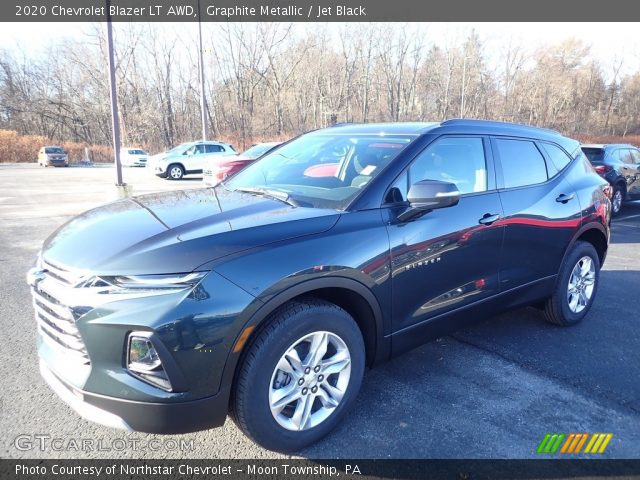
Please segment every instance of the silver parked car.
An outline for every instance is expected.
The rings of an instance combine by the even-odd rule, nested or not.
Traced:
[[[201,174],[209,158],[216,156],[235,155],[237,154],[232,145],[215,141],[196,141],[182,144],[166,152],[151,156],[147,162],[147,166],[159,177],[174,180],[178,180],[189,174]]]
[[[121,165],[131,167],[135,166],[140,166],[144,167],[146,164],[148,159],[148,155],[143,149],[126,147],[127,148],[121,148],[120,153]]]

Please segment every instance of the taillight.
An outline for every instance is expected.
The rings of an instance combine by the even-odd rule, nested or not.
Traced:
[[[215,173],[214,171],[214,175],[218,182],[221,182],[225,180],[229,173],[229,172],[234,166],[233,164],[225,163],[215,166],[217,167]]]
[[[602,175],[607,173],[611,171],[612,169],[612,167],[608,165],[597,165],[599,166],[595,166],[595,170],[598,174]]]

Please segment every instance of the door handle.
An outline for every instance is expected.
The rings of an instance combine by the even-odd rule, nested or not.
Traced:
[[[500,219],[500,215],[498,214],[492,214],[486,213],[483,217],[479,219],[479,223],[483,225],[490,225]]]
[[[571,200],[575,197],[575,194],[573,193],[569,194],[563,194],[559,195],[556,199],[556,203],[557,202],[565,204]]]

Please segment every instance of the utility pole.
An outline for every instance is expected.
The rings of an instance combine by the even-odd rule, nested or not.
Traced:
[[[116,85],[115,66],[113,42],[112,21],[110,11],[111,0],[106,0],[107,32],[108,61],[109,73],[110,94],[112,122],[113,144],[115,161],[116,175],[116,187],[124,187],[122,175],[122,168],[120,158],[120,147],[121,147],[119,118]]]
[[[465,50],[465,55],[463,61],[462,80],[461,91],[460,114],[460,118],[464,118],[464,117],[465,111],[464,113],[465,105],[464,106],[465,98],[465,85],[466,67],[467,57],[466,52]]]
[[[203,46],[201,14],[200,0],[198,0],[198,18],[199,40],[199,74],[200,78],[201,110],[202,141],[207,141],[207,107],[205,91],[204,61],[203,56]]]

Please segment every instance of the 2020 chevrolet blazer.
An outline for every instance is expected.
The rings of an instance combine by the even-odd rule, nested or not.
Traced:
[[[453,120],[440,123],[342,125],[305,134],[285,143],[215,188],[168,192],[121,200],[89,211],[69,221],[48,238],[29,277],[35,307],[42,375],[56,392],[86,418],[105,424],[144,432],[182,433],[223,425],[228,413],[249,437],[267,448],[291,452],[320,439],[339,423],[356,398],[366,368],[467,324],[516,306],[539,305],[546,320],[565,327],[582,321],[593,303],[609,241],[610,187],[592,168],[576,142],[550,130],[489,121]]]

